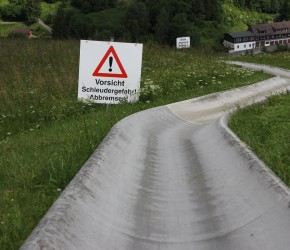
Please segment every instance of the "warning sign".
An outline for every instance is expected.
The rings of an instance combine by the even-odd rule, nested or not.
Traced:
[[[110,47],[104,56],[100,63],[96,69],[93,74],[93,76],[108,77],[113,77],[126,78],[128,77],[118,56],[113,46],[110,46]],[[112,70],[116,67],[113,67],[113,63],[114,61],[116,62],[118,69],[122,72],[120,73],[114,73],[115,70]],[[100,69],[105,68],[102,70]]]
[[[82,40],[80,46],[80,57],[79,78],[78,97],[79,99],[92,101],[98,103],[115,104],[125,102],[133,102],[138,101],[139,95],[141,75],[142,53],[143,45],[140,44],[109,42],[103,42]]]

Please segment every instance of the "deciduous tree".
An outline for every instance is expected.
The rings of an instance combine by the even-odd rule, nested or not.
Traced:
[[[23,8],[26,18],[29,22],[33,22],[39,17],[41,13],[40,0],[24,0]]]

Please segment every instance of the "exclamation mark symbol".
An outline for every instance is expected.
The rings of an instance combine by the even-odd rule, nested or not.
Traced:
[[[111,55],[109,58],[109,68],[110,66],[109,71],[112,72],[112,68],[113,58]]]

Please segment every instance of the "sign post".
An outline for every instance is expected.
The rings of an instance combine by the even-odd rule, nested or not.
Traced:
[[[190,48],[190,37],[180,37],[176,39],[176,45],[177,49],[186,48]]]
[[[82,100],[90,101],[98,103],[111,104],[116,104],[124,102],[135,102],[139,100],[139,95],[141,76],[142,54],[143,46],[142,44],[123,43],[111,42],[105,42],[81,40],[80,49],[79,81],[78,86],[78,98]]]

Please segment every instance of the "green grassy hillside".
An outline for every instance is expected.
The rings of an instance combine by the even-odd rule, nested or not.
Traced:
[[[0,157],[0,249],[7,250],[18,249],[40,219],[95,149],[114,124],[122,118],[131,114],[145,109],[248,84],[264,79],[268,77],[261,72],[238,68],[220,62],[221,58],[217,55],[210,55],[191,49],[182,51],[164,47],[152,46],[145,46],[143,54],[143,63],[140,101],[135,104],[112,105],[107,109],[105,105],[77,102],[78,67],[79,59],[79,41],[27,40],[22,41],[12,40],[1,40],[0,59],[0,155],[6,157]]]
[[[255,11],[246,10],[240,9],[235,6],[232,4],[226,3],[228,4],[223,4],[224,18],[224,22],[226,26],[228,32],[236,32],[243,31],[247,30],[249,25],[260,23],[265,23],[269,22],[274,21],[277,16],[277,14],[271,14],[259,13]]]

